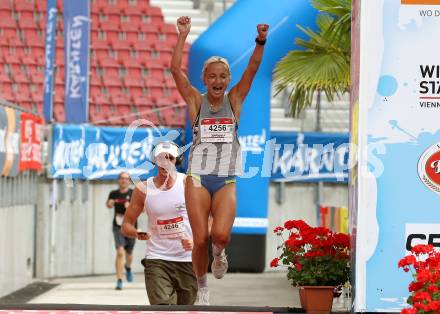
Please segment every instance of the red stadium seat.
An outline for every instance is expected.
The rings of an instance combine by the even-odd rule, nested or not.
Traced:
[[[106,95],[102,94],[98,94],[94,96],[94,100],[96,104],[103,105],[110,105],[111,101],[110,100]]]
[[[47,10],[47,1],[43,1],[39,0],[41,1],[35,1],[35,7],[36,11],[41,12],[46,12]]]
[[[53,111],[55,120],[57,122],[61,122],[59,123],[65,122],[65,114],[64,107],[62,103],[55,103]]]
[[[90,78],[90,86],[92,87],[96,87],[101,88],[102,83],[101,82],[101,78],[94,72],[93,72]]]
[[[159,36],[158,36],[160,32],[160,23],[159,25],[153,24],[142,24],[140,28],[141,36],[143,36],[143,41],[146,41],[154,43],[155,42],[159,40]]]
[[[31,47],[33,49],[38,48],[42,48],[44,52],[45,50],[45,46],[44,42],[41,38],[35,37],[31,38],[27,38],[26,40],[27,42],[27,46]]]
[[[4,33],[5,31],[5,29],[13,29],[14,31],[14,33],[17,26],[17,25],[16,21],[11,17],[8,18],[6,17],[0,20],[0,29],[2,29]]]
[[[35,102],[43,101],[43,90],[39,91],[30,92],[32,93],[30,95],[32,102],[36,103]],[[55,96],[57,95],[56,93]]]
[[[110,95],[116,95],[120,94],[122,90],[122,86],[123,86],[119,76],[109,75],[105,75],[103,78],[103,85],[107,88]]]
[[[111,97],[112,103],[117,106],[121,106],[126,105],[128,106],[131,105],[131,101],[129,96],[128,95],[120,94]]]
[[[55,64],[58,66],[64,66],[65,62],[65,59],[64,54],[58,53],[56,53],[55,56]]]
[[[14,71],[13,76],[13,82],[20,83],[30,83],[30,81],[25,73],[20,70],[21,71]]]
[[[11,102],[15,100],[12,89],[10,84],[6,84],[6,86],[2,86],[1,88],[0,97],[1,98]]]
[[[142,96],[138,96],[134,97],[133,101],[135,106],[140,107],[145,107],[152,108],[156,106],[155,99],[144,95]]]
[[[31,74],[31,79],[33,83],[42,84],[44,83],[44,73],[40,72],[35,72]]]
[[[34,11],[35,7],[34,5],[34,1],[22,0],[20,1],[13,1],[13,9],[16,11]]]
[[[2,71],[1,73],[0,71],[0,86],[4,83],[11,83],[11,81],[8,75]]]
[[[16,54],[4,54],[3,56],[6,63],[10,65],[15,64],[21,64],[21,62],[20,57]]]
[[[44,39],[45,40],[43,32],[40,31],[36,28],[22,28],[21,30],[23,34],[23,37],[26,43],[31,39],[37,39],[44,43]]]
[[[107,21],[111,22],[117,25],[119,24],[120,20],[120,16],[121,14],[120,9],[117,4],[115,5],[107,3],[107,4],[102,6],[101,9],[103,12],[103,13],[107,15]]]
[[[165,67],[160,63],[156,61],[152,60],[146,60],[141,63],[144,68],[148,69],[149,75],[148,74],[148,79],[152,79],[154,80],[163,82],[164,80],[164,71]]]
[[[173,44],[174,45],[177,41],[178,34],[177,33],[176,26],[171,24],[161,24],[160,27],[161,34],[165,35],[164,36],[163,40],[164,40]]]
[[[59,48],[64,48],[65,43],[64,41],[64,37],[62,36],[56,36],[56,47]]]
[[[102,40],[98,39],[98,40],[92,42],[92,49],[97,50],[108,50],[110,47],[109,42],[106,40]]]
[[[134,77],[130,75],[126,77],[125,78],[124,83],[125,86],[130,88],[135,87],[137,87],[142,89],[143,85],[143,82],[141,77]]]
[[[126,6],[126,10],[131,8],[135,9],[134,8],[139,11],[139,10],[148,9],[150,6],[150,1],[148,0],[138,0],[134,1],[128,1],[127,5]]]
[[[35,9],[33,1],[32,2],[28,1],[22,1],[13,1],[14,11],[18,13],[19,19],[20,20],[24,18],[33,18],[33,13]]]
[[[111,46],[113,50],[131,50],[133,46],[132,42],[125,39],[115,38],[110,41],[110,46]]]
[[[119,76],[119,63],[114,59],[110,57],[100,58],[99,63],[100,67],[103,69],[104,75],[105,76]]]
[[[142,14],[141,12],[142,8],[137,7],[139,6],[133,6],[129,5],[124,9],[124,13],[129,17],[129,22],[133,24],[134,25],[141,25],[142,23]]]
[[[26,91],[20,90],[20,92],[16,93],[15,96],[15,101],[19,104],[23,103],[24,102],[31,102],[31,98],[29,92],[30,91]]]
[[[158,114],[153,109],[150,113],[142,114],[141,113],[140,118],[146,119],[150,121],[153,125],[158,126],[162,125],[161,124]]]
[[[64,93],[55,93],[54,98],[54,102],[59,103],[64,103],[65,98],[64,95],[65,97]]]
[[[99,28],[100,30],[104,31],[106,35],[106,39],[109,41],[113,40],[118,38],[119,28],[117,23],[110,21],[100,21]]]
[[[92,43],[96,41],[100,40],[98,36],[99,33],[96,26],[96,29],[92,23],[91,36],[91,43]]]
[[[103,76],[103,85],[107,87],[118,86],[122,86],[122,83],[119,77],[120,76],[114,76],[107,75]]]
[[[12,7],[10,1],[8,0],[1,0],[0,3],[0,10],[8,11],[12,11]]]
[[[141,62],[142,61],[138,58],[128,57],[130,58],[126,58],[122,59],[122,64],[127,70],[128,73],[129,71],[129,75],[136,75],[136,77],[140,77],[140,72],[142,67]],[[134,73],[139,73],[139,76],[138,76]]]
[[[142,78],[142,71],[141,67],[130,67],[126,68],[126,76],[130,78],[136,79],[137,80],[141,82],[139,83],[143,83]]]
[[[19,28],[24,29],[38,29],[38,27],[33,17],[33,16],[29,17],[22,17],[17,21],[18,23]]]
[[[162,12],[160,8],[152,6],[149,6],[151,7],[141,9],[141,12],[143,16],[143,21],[149,23],[159,25],[165,22],[164,21],[164,20]]]

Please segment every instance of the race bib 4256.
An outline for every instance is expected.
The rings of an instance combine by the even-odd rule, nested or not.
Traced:
[[[201,142],[216,142],[231,143],[233,140],[233,130],[234,124],[232,118],[207,118],[201,120]]]

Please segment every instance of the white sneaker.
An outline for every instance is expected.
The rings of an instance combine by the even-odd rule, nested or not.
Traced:
[[[210,305],[209,300],[209,291],[208,287],[204,287],[206,288],[199,288],[197,293],[196,300],[194,304],[195,305]]]
[[[228,267],[228,262],[225,253],[224,249],[220,256],[215,256],[211,265],[211,271],[215,278],[220,279],[224,276],[227,271]]]

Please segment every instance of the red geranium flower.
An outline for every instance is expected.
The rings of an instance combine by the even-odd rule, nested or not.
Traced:
[[[411,295],[408,299],[408,303],[413,307],[404,309],[400,312],[403,314],[438,314],[440,311],[440,256],[440,252],[434,250],[433,245],[415,245],[411,251],[411,255],[406,256],[399,261],[398,267],[402,267],[404,271],[412,271],[414,280],[409,285],[408,289]]]
[[[348,280],[350,268],[350,251],[349,236],[341,233],[334,233],[330,230],[326,228],[320,227],[315,228],[310,226],[302,220],[287,220],[284,224],[284,231],[278,227],[274,231],[281,240],[278,248],[280,252],[276,262],[272,261],[271,265],[285,266],[288,271],[287,276],[294,286],[315,285],[326,285],[337,286],[345,284]]]
[[[279,258],[275,258],[271,261],[270,266],[271,267],[277,267],[279,262]]]

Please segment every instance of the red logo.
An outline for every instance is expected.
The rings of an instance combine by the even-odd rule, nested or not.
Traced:
[[[440,143],[430,146],[422,155],[419,160],[418,165],[418,173],[421,180],[428,188],[435,192],[440,194]]]

